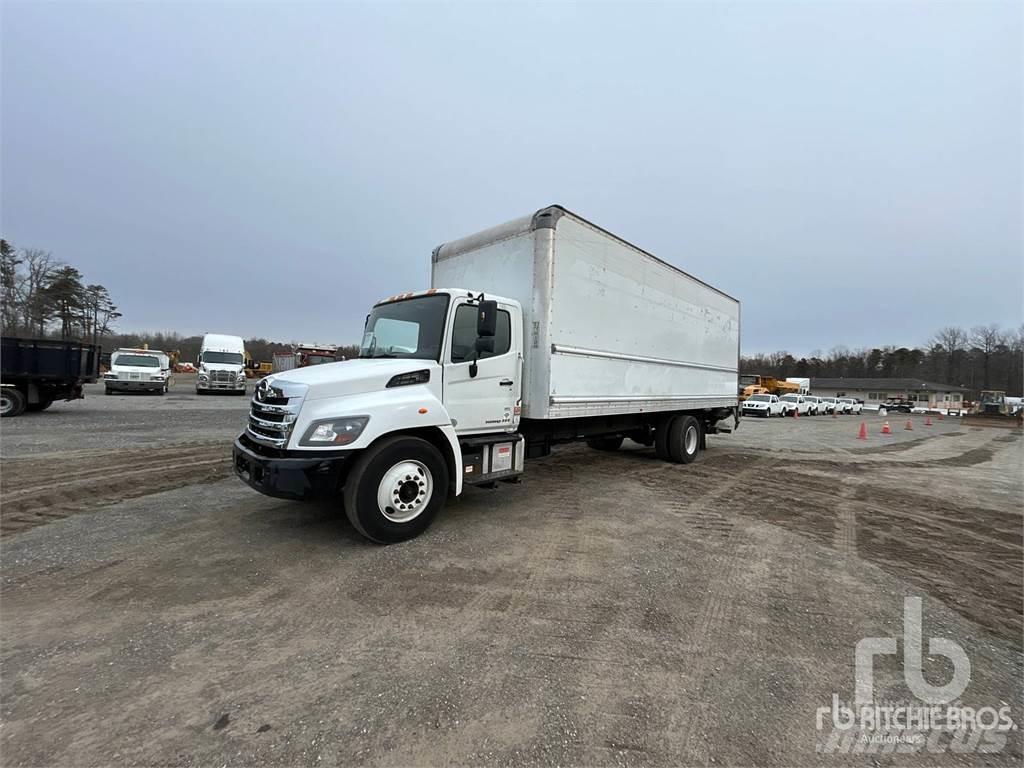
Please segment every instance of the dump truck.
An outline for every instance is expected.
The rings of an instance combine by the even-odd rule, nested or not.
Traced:
[[[20,415],[26,411],[43,411],[56,400],[71,400],[83,398],[83,384],[95,382],[99,376],[101,350],[99,345],[62,340],[25,338],[4,336],[0,342],[0,416],[11,417]]]
[[[354,528],[372,541],[387,543],[414,537],[427,528],[451,494],[457,496],[468,487],[520,481],[528,461],[549,454],[554,445],[584,440],[593,450],[616,452],[626,439],[653,448],[662,460],[685,464],[696,460],[709,435],[732,431],[739,423],[737,395],[740,322],[740,301],[562,207],[555,206],[437,247],[432,253],[432,288],[393,295],[374,304],[366,318],[359,357],[340,365],[309,366],[266,377],[255,390],[247,428],[233,443],[234,469],[240,479],[261,493],[282,498],[339,497]]]
[[[746,374],[739,377],[739,399],[741,403],[754,394],[774,394],[780,396],[787,394],[800,393],[801,387],[799,383],[776,379],[768,376]]]

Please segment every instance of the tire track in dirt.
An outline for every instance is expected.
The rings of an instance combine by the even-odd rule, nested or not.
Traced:
[[[155,448],[102,451],[67,458],[43,457],[4,460],[0,493],[0,536],[10,536],[55,520],[122,501],[193,484],[213,482],[227,477],[231,470],[230,447],[221,441]]]

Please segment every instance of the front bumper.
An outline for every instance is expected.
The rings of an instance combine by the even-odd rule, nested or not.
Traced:
[[[133,391],[146,390],[155,391],[162,390],[165,384],[164,380],[151,381],[135,380],[122,380],[104,379],[105,388],[114,391]]]
[[[260,447],[243,434],[235,440],[233,448],[233,464],[236,475],[253,489],[271,497],[299,500],[336,495],[341,489],[353,452],[346,451],[289,452]]]
[[[213,390],[236,391],[241,391],[247,389],[247,383],[244,379],[240,382],[224,382],[220,381],[212,382],[199,382],[197,379],[196,387],[197,391],[202,390]]]

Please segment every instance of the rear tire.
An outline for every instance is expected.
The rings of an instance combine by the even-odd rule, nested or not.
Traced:
[[[612,436],[610,437],[601,437],[588,439],[587,444],[591,449],[608,452],[613,452],[619,450],[623,442],[624,438],[620,436]]]
[[[0,390],[0,417],[12,417],[20,415],[24,412],[26,405],[26,399],[23,393],[19,390],[13,387],[2,387]]]
[[[669,449],[672,462],[687,464],[691,463],[696,459],[701,441],[701,431],[699,422],[692,415],[680,416],[673,420],[669,433]]]
[[[672,460],[669,448],[669,437],[671,432],[672,424],[678,417],[672,415],[668,415],[659,422],[656,429],[655,438],[655,450],[657,458],[667,461]]]
[[[357,461],[348,477],[343,494],[346,515],[356,530],[372,541],[385,544],[411,539],[424,531],[443,507],[448,493],[448,469],[444,456],[430,443],[417,437],[395,436],[383,440],[365,451]]]

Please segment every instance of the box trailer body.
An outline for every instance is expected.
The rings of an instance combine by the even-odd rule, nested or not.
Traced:
[[[83,397],[82,384],[96,382],[99,375],[101,348],[97,345],[61,340],[10,337],[4,336],[0,353],[0,416],[18,416],[26,410],[35,411],[45,410],[56,399],[71,400]]]
[[[739,301],[561,208],[554,207],[439,247],[433,252],[432,286],[494,286],[494,292],[516,299],[522,305],[525,337],[522,417],[528,419],[552,419],[700,408],[734,408],[737,402],[740,310]]]
[[[255,389],[247,429],[234,443],[235,473],[249,485],[267,495],[295,499],[342,494],[346,513],[358,531],[378,542],[402,541],[423,531],[451,493],[458,496],[466,486],[518,481],[526,459],[547,455],[558,442],[585,441],[595,450],[616,451],[626,439],[654,448],[657,457],[682,464],[695,460],[708,435],[731,431],[738,423],[738,368],[740,308],[737,300],[558,206],[440,246],[432,252],[432,288],[392,296],[376,303],[367,316],[359,357],[340,365],[318,365],[272,374]]]

